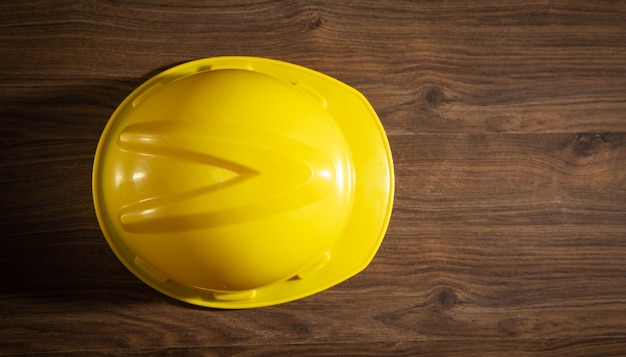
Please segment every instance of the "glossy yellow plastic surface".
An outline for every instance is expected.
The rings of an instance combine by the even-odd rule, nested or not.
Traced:
[[[322,291],[355,275],[367,266],[374,256],[384,236],[392,210],[394,179],[391,152],[381,123],[367,100],[356,90],[326,75],[290,63],[251,57],[218,57],[188,62],[157,75],[139,87],[118,107],[104,130],[97,149],[93,173],[93,195],[98,220],[109,245],[126,267],[147,284],[172,297],[196,305],[220,308],[252,308],[288,302]]]

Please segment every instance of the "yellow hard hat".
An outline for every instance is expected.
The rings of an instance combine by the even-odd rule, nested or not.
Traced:
[[[99,224],[111,248],[128,269],[147,284],[169,296],[196,305],[219,308],[252,308],[288,302],[322,291],[351,277],[365,268],[373,258],[385,234],[392,210],[394,181],[391,151],[383,128],[373,108],[359,92],[345,84],[318,72],[289,63],[253,57],[216,57],[188,62],[154,76],[128,96],[112,115],[99,141],[93,169],[93,198]]]

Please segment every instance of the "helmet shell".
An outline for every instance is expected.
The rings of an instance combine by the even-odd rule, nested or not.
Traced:
[[[189,62],[155,76],[137,89],[120,105],[107,124],[99,143],[94,164],[93,183],[94,201],[99,222],[109,245],[124,264],[143,281],[169,296],[197,305],[222,308],[243,308],[265,306],[294,300],[323,290],[359,272],[371,261],[384,235],[391,211],[393,196],[393,170],[390,150],[382,127],[374,111],[362,95],[346,85],[320,73],[284,62],[250,57],[220,57]]]

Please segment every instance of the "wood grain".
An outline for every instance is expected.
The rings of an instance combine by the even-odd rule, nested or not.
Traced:
[[[614,339],[573,340],[561,339],[549,339],[532,342],[526,341],[499,340],[495,341],[461,340],[450,341],[446,340],[428,341],[354,343],[340,344],[296,344],[285,346],[279,351],[287,355],[310,356],[378,356],[382,355],[409,356],[447,356],[461,354],[465,356],[500,356],[504,355],[521,356],[553,356],[560,357],[619,356],[623,355],[623,342]],[[277,348],[263,345],[259,346],[204,347],[189,349],[170,348],[166,349],[125,350],[109,351],[102,356],[151,356],[155,355],[168,356],[275,356]],[[94,351],[82,351],[67,354],[71,356],[91,356]]]
[[[626,3],[613,1],[525,0],[509,4],[498,1],[364,1],[357,3],[330,1],[167,1],[0,1],[0,198],[0,355],[47,354],[130,356],[137,355],[216,356],[311,355],[620,356],[626,353],[626,44]],[[389,135],[396,176],[395,206],[387,235],[373,263],[359,275],[331,289],[299,301],[263,309],[226,311],[198,308],[170,299],[144,285],[122,266],[106,244],[97,223],[91,199],[91,169],[98,138],[113,110],[136,86],[163,69],[188,60],[219,55],[252,55],[286,60],[325,72],[361,90],[375,107]]]

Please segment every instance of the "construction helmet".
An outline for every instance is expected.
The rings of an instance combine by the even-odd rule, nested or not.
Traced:
[[[99,224],[111,248],[126,267],[144,282],[165,294],[187,303],[216,308],[252,308],[288,302],[322,291],[349,278],[364,269],[373,258],[385,234],[392,210],[394,179],[391,153],[384,130],[375,112],[363,95],[347,85],[321,73],[289,63],[253,57],[219,57],[192,61],[167,70],[151,78],[127,97],[112,115],[99,141],[93,168],[93,198]]]

